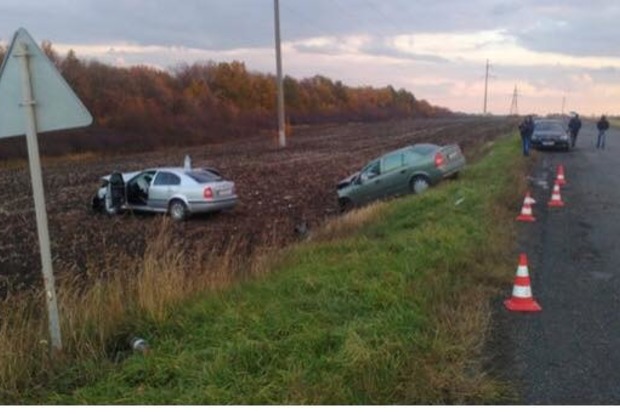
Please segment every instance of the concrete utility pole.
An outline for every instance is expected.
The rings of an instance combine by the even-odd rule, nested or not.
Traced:
[[[275,30],[276,56],[277,74],[277,96],[278,118],[278,128],[279,146],[283,148],[286,146],[285,126],[284,99],[281,55],[280,38],[279,4],[279,0],[274,0]]]
[[[487,113],[487,95],[488,87],[489,67],[489,60],[487,59],[486,63],[485,80],[484,95],[484,99],[483,114],[486,115]]]
[[[564,115],[565,111],[565,108],[566,98],[564,95],[562,98],[562,104],[561,115]]]

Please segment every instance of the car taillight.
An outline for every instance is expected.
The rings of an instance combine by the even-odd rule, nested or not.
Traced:
[[[210,187],[206,187],[203,192],[203,195],[205,199],[212,199],[213,197],[213,191]]]
[[[437,153],[436,155],[435,153],[434,162],[436,167],[438,168],[444,165],[445,159],[442,153]]]

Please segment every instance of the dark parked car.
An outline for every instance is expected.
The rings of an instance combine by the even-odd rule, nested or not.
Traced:
[[[360,171],[350,176],[338,183],[337,190],[339,205],[342,211],[382,198],[413,193],[420,193],[445,178],[457,175],[465,165],[465,159],[459,146],[455,144],[443,146],[427,143],[405,147],[386,154],[370,162]]]
[[[570,148],[570,141],[568,132],[562,121],[555,119],[539,119],[534,121],[534,131],[531,140],[532,146],[535,148],[559,148],[568,151]]]
[[[110,175],[102,177],[102,183],[92,201],[93,209],[111,214],[116,214],[124,210],[131,210],[148,212],[169,213],[174,220],[183,220],[191,214],[210,212],[233,208],[237,202],[237,197],[234,183],[226,180],[214,169],[200,168],[192,168],[168,167],[147,169],[142,171],[123,173],[115,172]]]

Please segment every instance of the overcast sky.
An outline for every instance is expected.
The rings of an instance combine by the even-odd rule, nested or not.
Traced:
[[[620,114],[620,2],[613,0],[525,0],[513,1],[489,0],[280,0],[280,13],[284,73],[299,78],[321,74],[349,85],[392,86],[409,90],[419,98],[455,111],[479,113],[483,110],[486,60],[490,61],[488,89],[488,111],[499,115],[510,111],[515,85],[518,91],[517,105],[520,114],[576,111],[583,114]],[[252,70],[275,74],[274,31],[274,0],[3,0],[0,4],[0,42],[8,44],[17,28],[24,27],[38,43],[48,39],[61,55],[73,48],[79,58],[96,60],[120,66],[143,64],[169,69],[180,63],[241,60]]]

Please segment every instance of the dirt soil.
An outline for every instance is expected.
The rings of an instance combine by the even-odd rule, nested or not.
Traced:
[[[248,252],[261,247],[286,245],[300,238],[295,226],[304,225],[311,231],[328,217],[338,214],[335,183],[364,166],[366,162],[386,152],[412,143],[429,142],[440,144],[459,143],[469,162],[478,156],[482,144],[514,129],[514,121],[505,118],[483,117],[452,117],[367,124],[361,123],[295,128],[284,149],[278,149],[276,139],[256,137],[230,143],[117,156],[68,157],[62,160],[49,160],[44,163],[43,172],[55,274],[61,276],[67,274],[87,278],[103,269],[102,261],[121,252],[139,260],[143,254],[145,243],[161,226],[161,216],[128,214],[112,217],[91,212],[91,199],[99,184],[100,177],[114,170],[129,171],[159,166],[182,165],[185,154],[190,154],[194,166],[212,166],[221,171],[225,177],[235,181],[240,202],[234,210],[211,215],[196,216],[183,223],[176,223],[172,226],[175,239],[191,251],[223,251],[232,243],[242,246],[241,252]],[[0,293],[10,292],[41,283],[39,250],[29,172],[26,163],[20,167],[0,167],[0,183],[4,196],[0,203]]]

